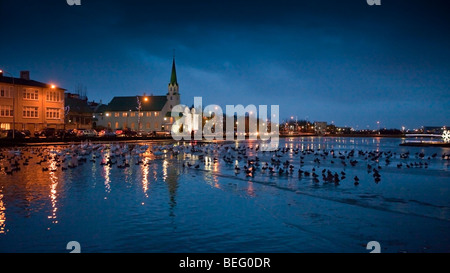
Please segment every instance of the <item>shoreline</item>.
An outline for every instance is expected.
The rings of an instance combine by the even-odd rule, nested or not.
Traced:
[[[30,138],[17,140],[7,139],[0,139],[0,147],[9,147],[32,146],[64,145],[77,144],[89,141],[93,143],[103,143],[126,142],[132,143],[135,142],[162,142],[166,141],[169,142],[176,141],[171,137],[156,137],[150,138],[124,137],[102,138],[73,138],[69,139],[49,138]],[[405,135],[363,135],[359,134],[325,135],[318,135],[308,134],[306,135],[280,135],[279,138],[293,138],[316,137],[349,137],[384,138],[405,138]],[[204,139],[202,140],[184,140],[180,142],[210,142]],[[230,141],[225,139],[217,141]],[[245,139],[248,140],[248,137]]]

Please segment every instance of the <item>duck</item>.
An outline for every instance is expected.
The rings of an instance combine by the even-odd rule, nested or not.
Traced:
[[[355,186],[359,185],[359,180],[360,180],[357,175],[356,177],[355,175],[354,180],[354,184]]]

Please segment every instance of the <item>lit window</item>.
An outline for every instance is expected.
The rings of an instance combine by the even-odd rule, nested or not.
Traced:
[[[61,97],[60,98],[60,93],[57,91],[47,91],[46,98],[47,101],[58,102],[59,102]]]
[[[38,107],[32,107],[24,106],[23,109],[23,117],[26,118],[37,118],[39,117],[38,112]]]
[[[23,99],[28,100],[36,100],[40,99],[38,97],[38,90],[27,89],[23,89]]]
[[[9,123],[0,123],[0,129],[6,130],[10,130],[11,128],[11,124]]]
[[[12,117],[13,115],[13,113],[12,106],[6,105],[0,105],[0,117]]]
[[[46,118],[49,119],[59,119],[60,117],[60,109],[58,108],[47,108],[46,114]]]

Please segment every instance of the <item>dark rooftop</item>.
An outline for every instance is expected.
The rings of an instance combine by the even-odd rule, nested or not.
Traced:
[[[166,96],[146,96],[148,99],[148,101],[144,101],[144,96],[127,96],[125,97],[114,97],[108,105],[105,110],[110,111],[138,111],[138,103],[137,98],[139,98],[141,105],[141,111],[161,111],[168,100]]]
[[[93,113],[93,111],[89,106],[87,103],[87,101],[82,99],[70,97],[66,97],[65,100],[65,106],[69,106],[70,108],[70,112],[83,113]]]
[[[5,83],[19,85],[31,86],[43,88],[51,88],[51,84],[44,83],[33,80],[29,80],[21,78],[14,78],[14,82],[12,77],[10,77],[3,75],[4,76],[0,76],[0,83]],[[58,87],[55,87],[61,90],[66,90],[66,89]]]

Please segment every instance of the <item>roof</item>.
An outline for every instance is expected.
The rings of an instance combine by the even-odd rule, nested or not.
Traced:
[[[143,96],[127,96],[125,97],[114,97],[108,105],[104,110],[107,111],[138,111],[138,103],[137,98],[139,98],[141,105],[141,111],[161,111],[165,105],[167,101],[167,96],[145,96],[149,99],[146,103]]]
[[[175,62],[175,58],[173,59],[172,70],[170,84],[178,85],[177,80],[176,71]]]
[[[5,83],[19,85],[31,86],[43,88],[51,88],[52,85],[50,84],[40,82],[32,80],[28,80],[20,78],[15,78],[4,76],[0,76],[0,82]],[[58,87],[57,88],[58,89],[63,90],[67,90],[66,89]],[[14,82],[13,80],[14,78]]]
[[[65,100],[65,106],[69,106],[70,108],[70,112],[83,113],[93,113],[93,111],[88,105],[86,100],[84,100],[76,98],[66,97]]]
[[[94,112],[97,113],[102,113],[108,111],[108,106],[104,104],[99,104],[99,106],[98,104],[96,108],[95,106]]]

